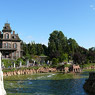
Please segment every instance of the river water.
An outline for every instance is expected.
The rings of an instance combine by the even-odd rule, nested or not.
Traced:
[[[40,74],[26,75],[13,76],[9,77],[4,77],[4,82],[5,90],[7,91],[7,95],[92,95],[94,94],[89,94],[85,92],[83,88],[83,84],[85,83],[85,79],[89,78],[88,77],[88,72],[83,72],[85,73],[77,74],[71,74],[55,73],[42,73]]]

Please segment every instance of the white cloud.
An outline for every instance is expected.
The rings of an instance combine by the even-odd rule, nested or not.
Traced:
[[[91,8],[95,7],[93,6],[95,5],[90,5]]]
[[[25,36],[27,37],[23,36],[22,40],[27,43],[31,42],[33,37],[31,35],[29,36]]]
[[[94,5],[90,5],[90,8],[94,10],[95,10],[95,9]]]
[[[95,8],[92,9],[95,10]]]
[[[28,39],[32,39],[32,38],[31,34],[30,36],[25,37]]]

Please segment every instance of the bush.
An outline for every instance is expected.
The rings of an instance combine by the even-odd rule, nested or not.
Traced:
[[[2,61],[5,67],[6,68],[11,67],[12,63],[12,60],[3,59]]]
[[[25,62],[22,58],[18,58],[16,61],[16,64],[18,67],[21,60],[23,66],[24,64],[25,66]]]

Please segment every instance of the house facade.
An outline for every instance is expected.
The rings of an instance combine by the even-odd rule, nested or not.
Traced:
[[[9,23],[5,23],[4,27],[3,28],[2,33],[0,30],[0,51],[2,54],[2,58],[5,59],[3,58],[8,59],[6,58],[15,59],[20,58],[22,55],[22,48],[21,44],[22,42],[18,35],[19,34],[15,34],[15,31],[12,31]]]

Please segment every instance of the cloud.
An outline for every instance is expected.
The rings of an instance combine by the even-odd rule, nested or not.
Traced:
[[[94,10],[95,10],[95,9],[94,5],[90,5],[90,8]]]
[[[31,42],[33,37],[30,35],[31,36],[27,36],[25,37],[24,35],[22,40],[28,44],[30,42]]]
[[[95,10],[95,8],[92,9]]]
[[[32,36],[28,36],[25,38],[29,39],[32,39]]]
[[[94,6],[95,5],[90,5],[90,8],[93,8]]]

